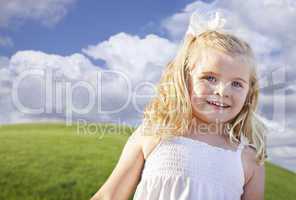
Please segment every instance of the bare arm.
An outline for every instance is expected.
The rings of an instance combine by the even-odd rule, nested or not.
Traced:
[[[244,193],[242,196],[242,200],[264,200],[265,184],[265,166],[256,164],[255,159],[253,159],[253,172],[251,177],[244,187]]]
[[[118,162],[113,171],[107,180],[102,186],[99,190],[90,200],[108,200],[119,199],[124,200],[129,198],[129,197],[134,191],[140,178],[141,171],[143,167],[144,161],[141,142],[142,139],[141,134],[141,126],[139,126],[133,134],[129,138],[124,147]]]

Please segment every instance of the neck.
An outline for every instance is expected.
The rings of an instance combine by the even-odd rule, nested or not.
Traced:
[[[226,124],[217,122],[209,123],[201,120],[195,117],[194,117],[190,125],[189,132],[192,134],[197,134],[206,135],[204,134],[211,135],[221,136],[223,137],[226,135],[224,131],[225,125]]]

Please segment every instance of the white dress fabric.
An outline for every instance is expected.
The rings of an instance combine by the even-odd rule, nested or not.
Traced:
[[[166,140],[161,140],[146,159],[139,184],[137,186],[133,200],[240,200],[243,192],[244,178],[244,172],[241,157],[241,153],[245,143],[241,143],[236,150],[225,149],[197,140],[182,136],[176,136]]]

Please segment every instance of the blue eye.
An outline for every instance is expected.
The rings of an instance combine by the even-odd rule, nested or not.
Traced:
[[[236,81],[234,81],[233,84],[234,87],[242,87],[242,84]]]
[[[217,79],[213,76],[205,76],[206,79],[211,82]]]

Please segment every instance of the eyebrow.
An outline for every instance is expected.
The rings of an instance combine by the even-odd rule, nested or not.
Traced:
[[[200,72],[203,74],[213,74],[219,76],[221,75],[218,73],[213,72],[209,71],[207,72]],[[237,77],[233,79],[237,80],[241,80],[241,81],[246,83],[247,84],[249,83],[245,80],[241,78]]]

